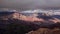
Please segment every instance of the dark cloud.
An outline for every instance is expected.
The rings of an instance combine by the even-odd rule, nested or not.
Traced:
[[[1,0],[3,1],[0,0],[1,1],[0,4],[0,8],[3,8],[1,7],[6,8],[18,8],[22,10],[32,9],[41,8],[60,8],[60,0]]]

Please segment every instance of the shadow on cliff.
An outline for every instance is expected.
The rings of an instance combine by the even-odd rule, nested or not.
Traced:
[[[33,23],[34,22],[30,23],[32,22],[21,21],[23,20],[12,19],[14,20],[8,19],[10,20],[0,20],[0,33],[7,34],[23,34],[27,33],[31,31],[34,31],[40,28],[45,28],[52,29],[56,27],[60,28],[60,23],[47,25],[42,24],[38,25]]]

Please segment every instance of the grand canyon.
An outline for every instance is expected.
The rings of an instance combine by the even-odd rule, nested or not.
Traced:
[[[9,11],[2,11],[0,12],[0,32],[1,34],[60,34],[60,18],[59,17],[60,17],[60,15],[49,15],[44,13],[31,13],[29,14],[29,13],[20,13],[20,12],[9,12]],[[31,14],[31,15],[30,15]]]

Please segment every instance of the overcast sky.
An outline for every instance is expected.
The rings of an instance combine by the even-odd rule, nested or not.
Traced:
[[[53,7],[60,8],[60,0],[0,0],[0,7],[1,7],[5,8],[3,7],[7,8],[5,7],[17,8],[29,9],[42,8]]]

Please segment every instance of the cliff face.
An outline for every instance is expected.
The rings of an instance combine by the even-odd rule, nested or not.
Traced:
[[[46,30],[46,32],[48,28],[49,32],[50,31],[55,28],[60,28],[60,26],[59,19],[57,18],[45,20],[45,19],[40,17],[40,18],[33,16],[26,16],[21,14],[17,12],[0,12],[0,19],[1,17],[0,22],[0,29],[1,33],[5,34],[9,33],[8,34],[10,33],[13,34],[11,33],[16,34],[23,34],[27,33],[31,31],[35,31],[39,29],[42,28],[47,28]],[[43,31],[44,29],[41,30]],[[48,17],[48,16],[47,15],[47,17]],[[39,31],[37,31],[37,32],[38,32]]]
[[[48,17],[46,14],[42,14],[38,15],[39,14],[33,14],[29,16],[24,15],[17,12],[18,13],[15,13],[11,16],[14,16],[12,18],[25,21],[36,22],[43,22],[48,23],[46,22],[51,22],[55,23],[60,22],[59,15],[57,15],[57,17],[53,15],[51,16],[48,15]],[[36,17],[36,15],[37,15],[37,16]]]

